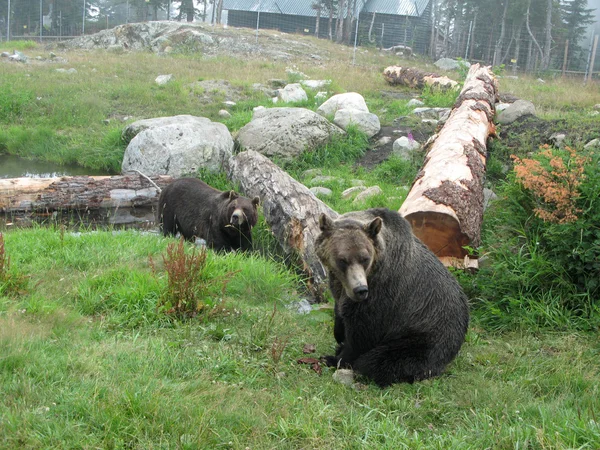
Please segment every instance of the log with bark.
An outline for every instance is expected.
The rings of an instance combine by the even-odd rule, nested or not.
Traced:
[[[459,83],[445,76],[443,76],[429,72],[425,72],[415,68],[395,66],[390,66],[384,69],[383,75],[386,81],[392,85],[401,85],[413,88],[423,89],[425,86],[445,90],[458,89]]]
[[[57,216],[76,218],[86,224],[99,223],[106,223],[118,225],[138,223],[139,224],[154,222],[154,210],[158,199],[159,191],[156,186],[162,188],[173,180],[168,176],[150,177],[151,181],[139,174],[117,176],[85,176],[42,178],[17,178],[0,180],[0,218],[9,223],[40,221],[57,218]]]
[[[264,217],[282,248],[289,254],[300,257],[304,270],[308,277],[308,287],[316,301],[322,301],[325,289],[326,273],[315,252],[315,241],[320,232],[318,221],[321,213],[326,213],[334,219],[339,215],[322,202],[305,186],[297,181],[263,155],[253,151],[246,151],[237,155],[230,163],[229,174],[231,180],[238,183],[246,196],[260,196]]]
[[[483,188],[486,166],[486,145],[488,137],[495,134],[493,120],[495,103],[498,97],[498,83],[489,68],[474,64],[470,69],[463,88],[446,123],[437,135],[428,142],[428,151],[422,168],[400,210],[401,214],[411,223],[414,233],[447,265],[459,265],[476,266],[476,261],[472,264],[468,257],[470,252],[464,246],[477,247],[480,243],[480,232],[483,214]]]

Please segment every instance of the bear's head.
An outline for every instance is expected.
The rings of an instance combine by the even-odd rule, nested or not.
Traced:
[[[230,191],[223,194],[228,200],[226,215],[228,221],[228,225],[238,230],[250,230],[257,224],[258,214],[257,210],[259,202],[259,197],[254,197],[251,201],[248,197],[241,196],[234,191]]]
[[[381,217],[376,217],[366,224],[354,219],[345,218],[335,221],[325,214],[321,214],[319,223],[322,234],[317,239],[317,255],[331,276],[340,281],[347,296],[354,301],[363,301],[368,298],[369,292],[367,278],[375,262],[378,245],[378,235],[382,226],[382,221]]]

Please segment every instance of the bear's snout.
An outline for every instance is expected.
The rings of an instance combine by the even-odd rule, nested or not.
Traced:
[[[230,219],[230,220],[231,225],[236,225],[238,226],[244,223],[244,213],[240,209],[236,209],[233,213]]]
[[[368,295],[368,286],[365,285],[361,285],[353,289],[353,292],[356,300],[363,301],[367,299]]]

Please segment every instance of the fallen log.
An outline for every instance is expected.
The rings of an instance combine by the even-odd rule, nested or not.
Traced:
[[[308,286],[316,301],[322,301],[325,289],[326,273],[315,252],[314,246],[316,238],[320,233],[319,220],[321,213],[326,213],[334,219],[339,215],[322,202],[305,186],[294,179],[264,156],[254,151],[246,151],[237,155],[230,163],[229,174],[230,179],[239,184],[244,194],[251,197],[256,196],[260,198],[264,216],[272,232],[286,253],[300,257],[305,272],[308,276]]]
[[[411,223],[414,233],[447,265],[471,266],[465,246],[476,247],[480,244],[480,233],[483,214],[483,188],[486,166],[486,143],[489,136],[495,134],[493,120],[495,103],[498,96],[498,83],[489,68],[476,64],[471,67],[462,90],[446,123],[437,135],[428,142],[428,151],[423,166],[399,212]]]
[[[172,178],[168,176],[158,176],[147,178],[139,174],[129,174],[117,176],[83,176],[44,178],[17,178],[0,180],[0,215],[7,223],[28,223],[32,221],[43,221],[61,216],[74,217],[86,224],[107,223],[117,225],[140,223],[154,223],[154,211],[158,198],[158,190],[153,184],[161,188],[171,182]]]
[[[392,85],[401,85],[421,89],[427,87],[438,88],[444,90],[459,89],[459,83],[445,76],[442,76],[435,73],[425,72],[415,68],[411,68],[396,66],[390,66],[384,69],[383,75],[386,81]]]

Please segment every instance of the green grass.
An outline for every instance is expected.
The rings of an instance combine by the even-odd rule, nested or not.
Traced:
[[[383,390],[369,383],[360,391],[335,383],[328,368],[319,376],[306,365],[298,364],[304,344],[315,344],[319,355],[333,350],[331,309],[299,316],[286,306],[299,299],[298,278],[285,267],[256,255],[208,253],[210,276],[233,273],[215,312],[181,322],[156,311],[156,302],[165,279],[159,266],[153,274],[148,257],[158,260],[171,240],[135,232],[93,232],[78,234],[40,228],[5,233],[6,249],[17,271],[31,275],[29,292],[13,297],[0,297],[0,448],[277,448],[477,449],[482,448],[597,448],[600,444],[600,426],[596,418],[600,409],[598,342],[594,334],[543,332],[490,333],[478,327],[476,317],[460,355],[442,377],[412,385],[402,384]]]

